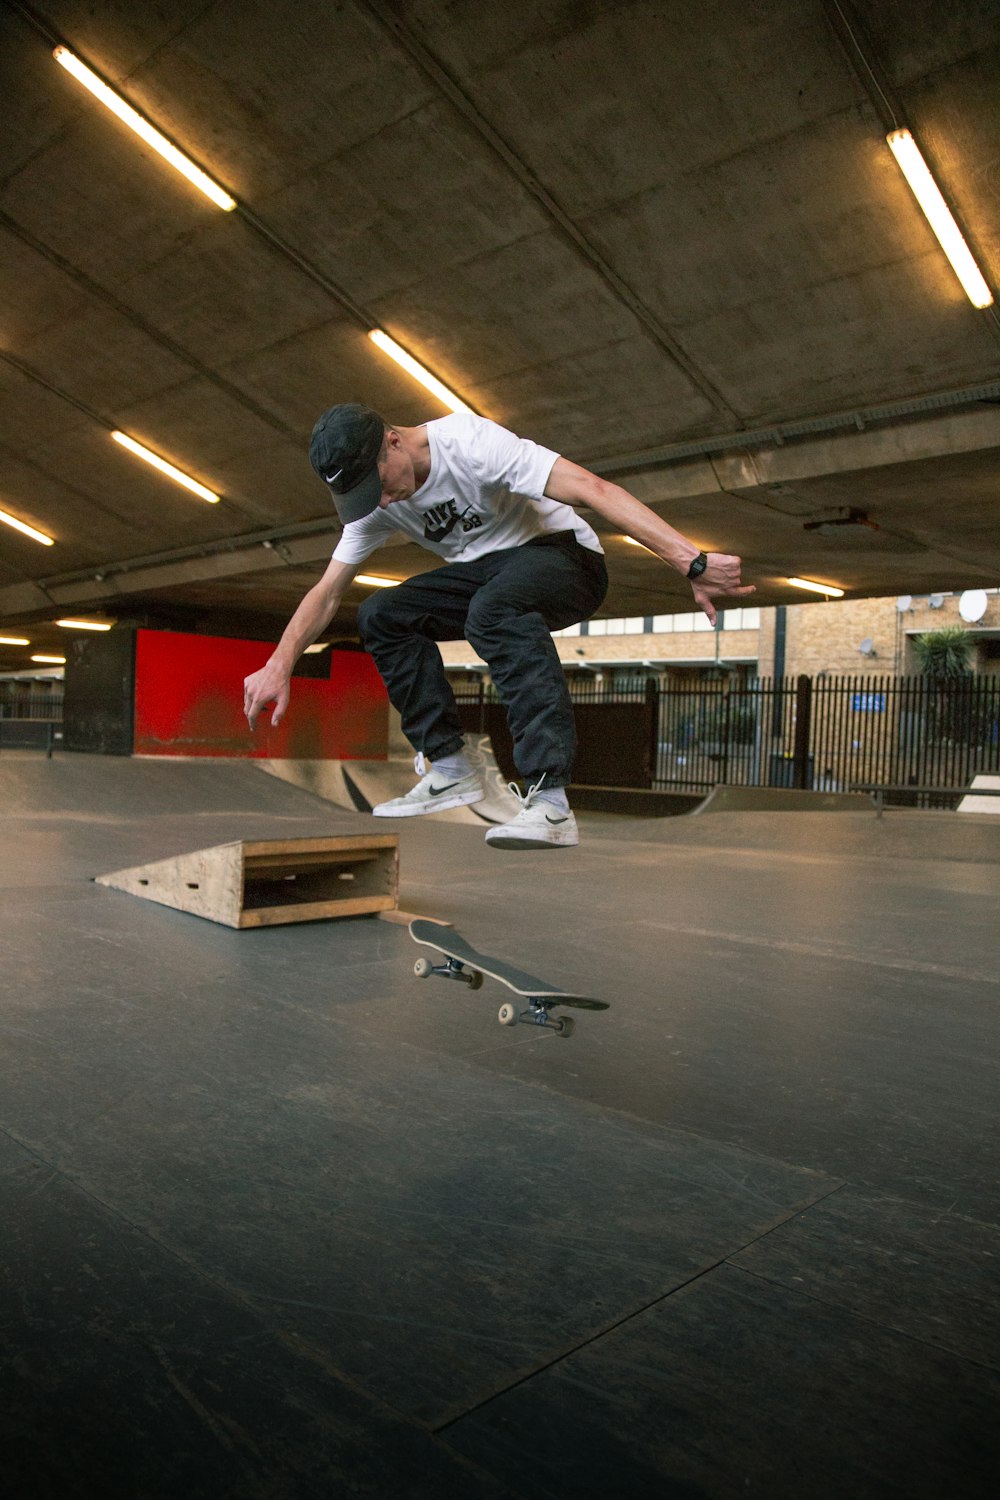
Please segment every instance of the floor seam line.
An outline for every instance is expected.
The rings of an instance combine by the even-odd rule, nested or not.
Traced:
[[[729,1262],[732,1255],[736,1255],[802,1215],[819,1202],[844,1188],[848,1184],[841,1182],[813,1202],[790,1210],[761,1234],[753,1237],[735,1250],[728,1251],[666,1291],[567,1349],[498,1390],[492,1392],[463,1411],[436,1425],[430,1425],[429,1430],[437,1435],[441,1435],[495,1401],[553,1369],[575,1355],[659,1306]]]

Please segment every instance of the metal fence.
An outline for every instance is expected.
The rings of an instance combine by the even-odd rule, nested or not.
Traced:
[[[727,677],[684,684],[668,677],[644,677],[608,682],[572,680],[570,694],[579,705],[655,702],[658,726],[653,787],[665,790],[708,790],[721,783],[837,791],[862,786],[937,788],[940,793],[898,791],[891,800],[926,805],[950,805],[978,773],[1000,774],[1000,677],[976,676],[943,682],[923,677],[830,676],[740,680]],[[492,688],[478,681],[458,685],[461,701],[496,701]]]
[[[2,682],[0,686],[0,750],[44,750],[50,758],[54,747],[62,744],[63,692],[42,691],[14,682]]]
[[[37,720],[61,722],[63,714],[63,692],[39,691],[16,683],[0,683],[0,720]]]
[[[757,680],[728,686],[723,682],[683,690],[667,686],[660,689],[660,740],[656,784],[707,787],[721,783],[799,787],[835,791],[862,785],[962,789],[978,774],[1000,772],[1000,678],[975,677],[946,681],[917,677],[848,676]],[[942,804],[948,799],[923,792],[909,800]]]

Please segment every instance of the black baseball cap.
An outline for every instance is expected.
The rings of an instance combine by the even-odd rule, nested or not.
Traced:
[[[310,462],[316,472],[330,488],[340,519],[345,524],[362,518],[378,508],[382,492],[377,462],[385,435],[385,422],[379,414],[362,404],[349,403],[332,406],[322,414],[313,428],[309,451]]]

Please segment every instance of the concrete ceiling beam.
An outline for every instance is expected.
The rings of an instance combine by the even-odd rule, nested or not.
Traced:
[[[26,622],[51,617],[54,608],[96,609],[127,596],[217,580],[259,575],[264,578],[291,567],[328,561],[340,533],[333,531],[266,544],[257,543],[247,548],[222,550],[197,557],[110,566],[105,574],[98,568],[92,576],[63,581],[16,584],[0,590],[0,619]]]

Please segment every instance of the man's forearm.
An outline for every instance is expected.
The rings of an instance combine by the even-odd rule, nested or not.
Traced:
[[[613,526],[640,543],[690,581],[695,600],[714,625],[717,621],[717,611],[712,601],[716,598],[746,598],[754,592],[754,586],[741,583],[741,558],[733,555],[708,552],[704,564],[691,580],[690,565],[699,555],[699,547],[663,520],[646,505],[620,487],[561,457],[553,465],[544,493],[551,498],[576,506],[586,506]]]
[[[331,594],[316,587],[305,595],[286,627],[270,659],[271,663],[290,672],[305,649],[315,641],[337,613],[342,597],[340,593]]]
[[[619,486],[601,480],[588,497],[589,506],[610,523],[644,545],[685,577],[691,562],[699,553],[699,547],[666,522],[647,506]]]
[[[699,548],[626,490],[561,457],[555,462],[545,489],[545,495],[575,506],[586,506],[612,525],[645,546],[685,577],[691,562],[698,554]]]

